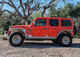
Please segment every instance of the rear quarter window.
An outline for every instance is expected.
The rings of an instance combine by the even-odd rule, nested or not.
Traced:
[[[61,20],[61,24],[62,26],[66,26],[71,27],[72,25],[71,26],[71,21],[69,20]]]

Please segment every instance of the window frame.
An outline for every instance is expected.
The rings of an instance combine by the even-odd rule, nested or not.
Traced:
[[[49,19],[49,26],[52,26],[50,24],[50,20],[57,20],[58,22],[57,26],[59,26],[59,19]],[[56,26],[56,25],[55,24],[55,26]]]
[[[38,19],[36,20],[35,21],[35,26],[43,26],[41,25],[36,25],[36,21],[38,20],[40,19]],[[47,25],[47,20],[45,19],[41,19],[46,21],[46,25],[42,25],[45,26]]]
[[[66,27],[71,27],[72,25],[71,20],[61,20],[61,26]],[[64,26],[62,25],[62,21],[67,21],[68,22],[69,21],[70,22],[70,26]]]

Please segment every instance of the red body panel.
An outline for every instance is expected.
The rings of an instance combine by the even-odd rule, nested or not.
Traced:
[[[57,37],[58,33],[63,30],[69,30],[74,29],[72,20],[68,18],[60,18],[46,17],[39,17],[37,18],[33,21],[31,25],[21,25],[11,26],[11,28],[19,28],[27,30],[26,31],[27,36],[32,35],[34,37],[47,37],[45,36],[52,37]],[[46,19],[46,26],[34,26],[33,23],[38,19]],[[49,19],[58,19],[59,21],[59,26],[49,26]],[[70,20],[72,25],[71,27],[67,27],[61,26],[61,20]],[[74,32],[72,30],[72,36],[74,36]],[[45,28],[47,29],[44,29]]]
[[[44,36],[48,35],[48,29],[46,26],[33,26],[35,27],[31,27],[31,35],[34,37],[46,37]],[[44,30],[43,28],[47,28],[47,29]]]

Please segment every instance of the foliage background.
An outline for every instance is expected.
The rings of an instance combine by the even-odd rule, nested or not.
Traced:
[[[60,8],[56,9],[56,7],[52,8],[52,10],[51,10],[51,8],[50,9],[48,9],[48,12],[44,14],[44,17],[51,17],[51,14],[53,17],[61,17],[61,18],[71,18],[73,21],[74,24],[77,27],[78,32],[76,36],[80,36],[80,32],[79,31],[80,31],[80,3],[78,2],[75,6],[74,4],[67,4],[64,7],[60,7]],[[6,30],[8,31],[9,26],[12,26],[12,25],[21,25],[21,20],[20,17],[18,17],[16,15],[15,16],[12,16],[11,15],[5,12],[1,17],[4,17],[0,19],[0,34],[3,34],[3,31]],[[41,9],[38,11],[33,13],[29,18],[30,21],[28,21],[28,24],[30,24],[36,17],[41,17]],[[15,13],[13,12],[15,14]],[[52,11],[53,10],[53,11]]]

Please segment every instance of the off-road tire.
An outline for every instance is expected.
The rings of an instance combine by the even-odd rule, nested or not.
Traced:
[[[72,37],[68,34],[61,34],[58,38],[58,44],[62,46],[63,47],[69,47],[72,43]],[[69,37],[69,41],[70,40],[68,44],[64,44],[62,41],[63,37],[65,37],[65,36]]]
[[[9,38],[9,44],[14,47],[18,47],[22,45],[24,41],[24,39],[23,35],[19,32],[16,32],[12,34]],[[12,38],[16,35],[19,35],[21,38],[21,40],[19,44],[15,44],[12,42]]]

